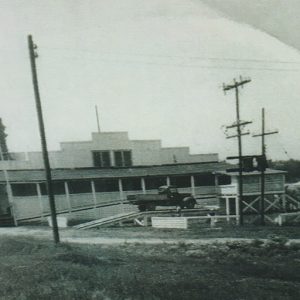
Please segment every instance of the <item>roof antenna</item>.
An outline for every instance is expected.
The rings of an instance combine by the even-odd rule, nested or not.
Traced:
[[[95,109],[97,122],[98,133],[100,133],[100,127],[99,120],[98,109],[97,105],[95,105]]]

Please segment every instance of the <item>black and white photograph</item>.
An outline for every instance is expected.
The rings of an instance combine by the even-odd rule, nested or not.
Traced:
[[[0,0],[0,299],[9,300],[300,300],[300,0]]]

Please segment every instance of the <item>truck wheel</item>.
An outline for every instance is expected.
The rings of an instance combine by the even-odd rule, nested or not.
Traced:
[[[146,211],[146,206],[144,205],[138,205],[138,208],[140,212],[142,212]]]
[[[183,199],[183,203],[185,207],[189,209],[193,209],[195,206],[195,199],[190,197],[187,197]]]
[[[193,201],[189,201],[186,205],[186,208],[191,209],[193,209],[195,207],[195,203]]]

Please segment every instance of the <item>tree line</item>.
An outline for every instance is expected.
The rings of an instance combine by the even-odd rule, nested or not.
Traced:
[[[286,182],[291,183],[297,182],[300,181],[300,160],[299,160],[289,159],[291,160],[287,160],[271,161],[273,160],[268,161],[268,167],[272,169],[282,170],[287,172],[286,177]]]

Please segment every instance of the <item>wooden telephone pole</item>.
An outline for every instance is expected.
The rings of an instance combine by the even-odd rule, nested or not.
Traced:
[[[39,92],[38,81],[37,76],[36,65],[35,61],[37,57],[35,50],[37,47],[33,42],[31,34],[28,37],[28,44],[30,57],[32,76],[36,105],[37,112],[40,132],[41,141],[43,156],[45,170],[47,183],[47,188],[48,194],[51,213],[52,226],[53,230],[54,242],[59,244],[59,235],[57,223],[56,213],[55,202],[52,184],[51,172],[48,154],[47,147],[45,131],[43,118],[42,109]]]
[[[257,134],[252,136],[255,137],[261,137],[261,146],[262,158],[266,163],[266,155],[265,136],[268,135],[275,134],[279,131],[265,132],[265,111],[263,107],[262,110],[262,129],[261,134]],[[265,189],[265,169],[263,166],[261,169],[261,188],[260,215],[261,225],[265,225],[265,211],[264,207]]]
[[[236,127],[237,129],[237,135],[229,136],[228,138],[238,137],[238,149],[239,171],[239,191],[238,195],[239,199],[238,201],[239,205],[238,211],[239,209],[239,223],[242,227],[243,223],[243,188],[242,167],[243,169],[242,160],[242,135],[248,134],[250,133],[242,133],[242,131],[241,127],[252,122],[241,122],[240,116],[239,99],[239,87],[244,87],[242,86],[252,81],[249,79],[244,79],[240,76],[240,81],[236,81],[234,78],[234,83],[232,84],[227,85],[223,84],[223,88],[224,92],[233,89],[235,90],[236,106],[236,123],[232,125],[227,127],[227,128],[231,128]]]

